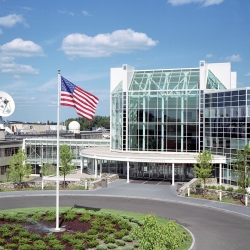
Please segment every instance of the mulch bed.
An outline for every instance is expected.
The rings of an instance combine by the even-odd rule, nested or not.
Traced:
[[[44,217],[39,221],[37,222],[32,221],[32,223],[28,222],[19,223],[17,222],[11,222],[5,219],[4,219],[0,221],[0,227],[4,225],[4,224],[15,225],[20,225],[24,227],[29,233],[35,234],[39,234],[42,238],[47,235],[52,234],[56,235],[56,238],[62,242],[60,243],[65,246],[65,250],[69,250],[74,249],[69,243],[61,241],[61,239],[62,235],[66,233],[74,234],[78,232],[84,233],[91,229],[91,221],[93,220],[94,216],[95,215],[91,215],[91,220],[87,222],[80,222],[79,219],[82,215],[83,214],[77,214],[75,219],[72,221],[65,221],[64,219],[64,215],[61,216],[59,222],[59,227],[64,229],[64,231],[56,232],[52,231],[56,228],[56,222],[54,221],[45,221],[44,218],[47,214],[42,216]],[[120,228],[118,224],[113,223],[113,227],[116,231],[120,231]],[[5,242],[8,243],[12,243],[11,238],[16,235],[14,235],[10,238],[5,238]],[[89,247],[87,243],[85,243],[86,249],[90,248]],[[100,229],[98,233],[102,233],[103,229],[104,228]],[[46,242],[46,244],[49,248],[51,250],[54,248],[50,247]],[[99,240],[101,244],[104,244],[103,241]],[[129,242],[128,245],[132,245]]]

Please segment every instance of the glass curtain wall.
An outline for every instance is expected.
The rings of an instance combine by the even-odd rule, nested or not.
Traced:
[[[128,150],[141,151],[162,151],[185,152],[197,152],[199,149],[199,100],[200,93],[199,86],[199,69],[185,69],[181,70],[167,70],[145,71],[135,71],[128,93]]]
[[[225,91],[221,91],[214,93],[205,93],[205,135],[204,142],[205,148],[211,151],[215,154],[221,155],[225,155],[228,163],[224,166],[223,175],[224,182],[231,184],[235,184],[234,175],[232,169],[232,162],[236,156],[238,150],[243,150],[245,145],[249,144],[250,138],[250,90],[246,89],[240,89],[242,90]]]
[[[124,111],[123,106],[123,93],[122,82],[120,82],[113,92],[111,94],[111,129],[110,133],[111,137],[111,148],[117,150],[122,150],[123,148],[123,116],[126,111],[126,108]]]

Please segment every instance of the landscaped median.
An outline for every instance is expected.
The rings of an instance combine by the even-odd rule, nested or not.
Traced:
[[[147,250],[153,250],[176,249],[180,250],[189,249],[192,244],[193,239],[189,232],[184,228],[176,223],[165,219],[156,217],[152,214],[147,215],[129,212],[100,209],[68,208],[60,208],[60,227],[64,228],[64,231],[56,232],[50,229],[55,228],[56,213],[54,208],[30,208],[26,209],[4,210],[0,211],[0,249],[37,250],[62,250],[73,249],[77,250],[92,249],[100,250],[113,249],[134,250],[138,249]]]
[[[205,188],[200,182],[199,179],[194,178],[194,179],[187,183],[186,183],[180,187],[178,191],[180,196],[187,196],[197,198],[213,200],[234,204],[248,206],[248,202],[250,198],[250,197],[249,193],[241,188],[235,186],[223,185],[218,185],[217,180],[216,178],[211,178],[207,180]]]
[[[65,183],[65,189],[64,186],[64,181],[60,179],[59,181],[60,187],[60,189],[87,190],[94,190],[102,187],[102,182],[104,178],[108,183],[109,183],[113,182],[118,179],[119,179],[119,175],[117,174],[109,174],[103,173],[101,177],[95,178],[91,177],[87,177],[78,179],[73,179],[67,180],[67,177]],[[0,191],[7,191],[18,190],[22,189],[23,191],[26,190],[39,190],[43,189],[48,190],[55,190],[56,188],[57,183],[56,176],[46,176],[44,177],[43,177],[42,181],[33,181],[17,183],[18,182],[4,182],[0,183]]]

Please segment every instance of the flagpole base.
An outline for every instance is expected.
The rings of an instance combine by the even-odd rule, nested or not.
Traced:
[[[67,229],[63,228],[50,228],[50,232],[56,233],[57,232],[63,232]]]

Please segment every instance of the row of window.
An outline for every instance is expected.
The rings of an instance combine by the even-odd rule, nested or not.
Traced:
[[[18,153],[18,150],[21,148],[17,147],[12,147],[14,148],[1,148],[0,151],[0,157],[4,157],[13,156],[13,155]]]

